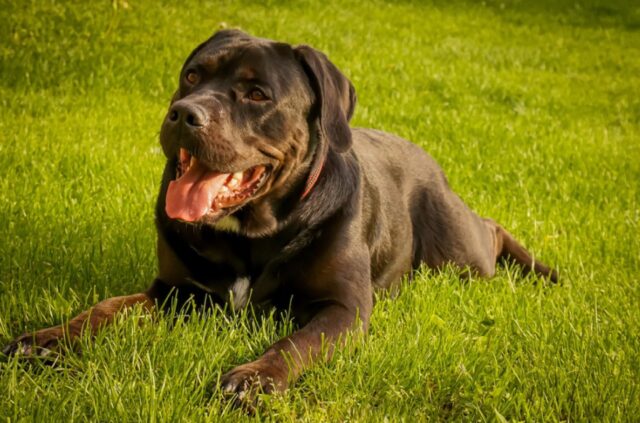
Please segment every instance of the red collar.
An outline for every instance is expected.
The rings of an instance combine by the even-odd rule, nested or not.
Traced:
[[[317,182],[322,171],[326,160],[326,154],[325,156],[319,166],[318,166],[310,173],[305,185],[305,188],[301,196],[300,201],[306,198],[311,191]]]

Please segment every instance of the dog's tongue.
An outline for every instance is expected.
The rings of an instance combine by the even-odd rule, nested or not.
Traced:
[[[213,205],[213,201],[228,178],[229,174],[221,173],[210,170],[203,165],[198,160],[194,160],[194,162],[184,174],[178,179],[170,182],[167,190],[165,210],[168,216],[173,219],[179,219],[190,222],[196,221],[206,214]]]

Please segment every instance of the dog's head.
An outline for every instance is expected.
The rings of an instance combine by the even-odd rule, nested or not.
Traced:
[[[301,201],[315,183],[329,149],[345,153],[351,146],[351,134],[348,123],[355,105],[355,92],[350,82],[322,53],[307,46],[292,47],[288,44],[252,37],[238,30],[225,30],[219,32],[195,49],[187,59],[180,74],[180,82],[162,126],[160,138],[163,150],[168,160],[163,188],[164,209],[168,218],[205,225],[214,225],[224,217],[252,207],[254,212],[244,213],[243,232],[258,234],[273,231],[276,217],[265,218],[265,214],[273,214],[275,205],[297,195],[296,201]],[[249,222],[260,215],[262,222]]]

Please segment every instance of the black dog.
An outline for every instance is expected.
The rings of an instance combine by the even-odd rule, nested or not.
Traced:
[[[157,206],[159,274],[145,293],[105,300],[66,324],[19,337],[5,348],[5,354],[44,355],[55,349],[62,337],[72,341],[84,330],[94,331],[111,321],[115,313],[132,304],[142,304],[150,310],[176,290],[179,299],[211,300],[243,308],[248,302],[290,309],[301,329],[270,347],[259,359],[235,368],[223,376],[223,389],[243,397],[248,393],[284,389],[320,356],[324,338],[330,352],[341,334],[356,328],[366,331],[373,304],[373,290],[397,285],[404,276],[423,263],[435,269],[450,262],[480,276],[493,276],[497,259],[507,258],[556,282],[556,273],[537,261],[498,224],[477,216],[451,191],[442,172],[433,159],[412,143],[379,131],[349,128],[348,122],[354,110],[356,96],[352,84],[323,54],[307,46],[295,46],[252,37],[237,30],[224,30],[200,45],[187,59],[161,132],[161,143],[167,160]]]

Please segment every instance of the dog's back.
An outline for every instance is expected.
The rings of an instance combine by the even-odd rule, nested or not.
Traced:
[[[394,257],[394,261],[372,263],[372,274],[382,276],[374,279],[376,286],[385,286],[400,279],[401,275],[424,263],[430,267],[436,268],[450,262],[463,268],[468,267],[473,271],[484,276],[491,276],[495,270],[495,238],[485,220],[472,212],[450,188],[442,170],[434,159],[417,146],[399,137],[376,130],[354,129],[354,152],[362,169],[363,180],[362,189],[367,191],[364,196],[363,210],[367,232],[367,241],[372,251],[386,257]]]

